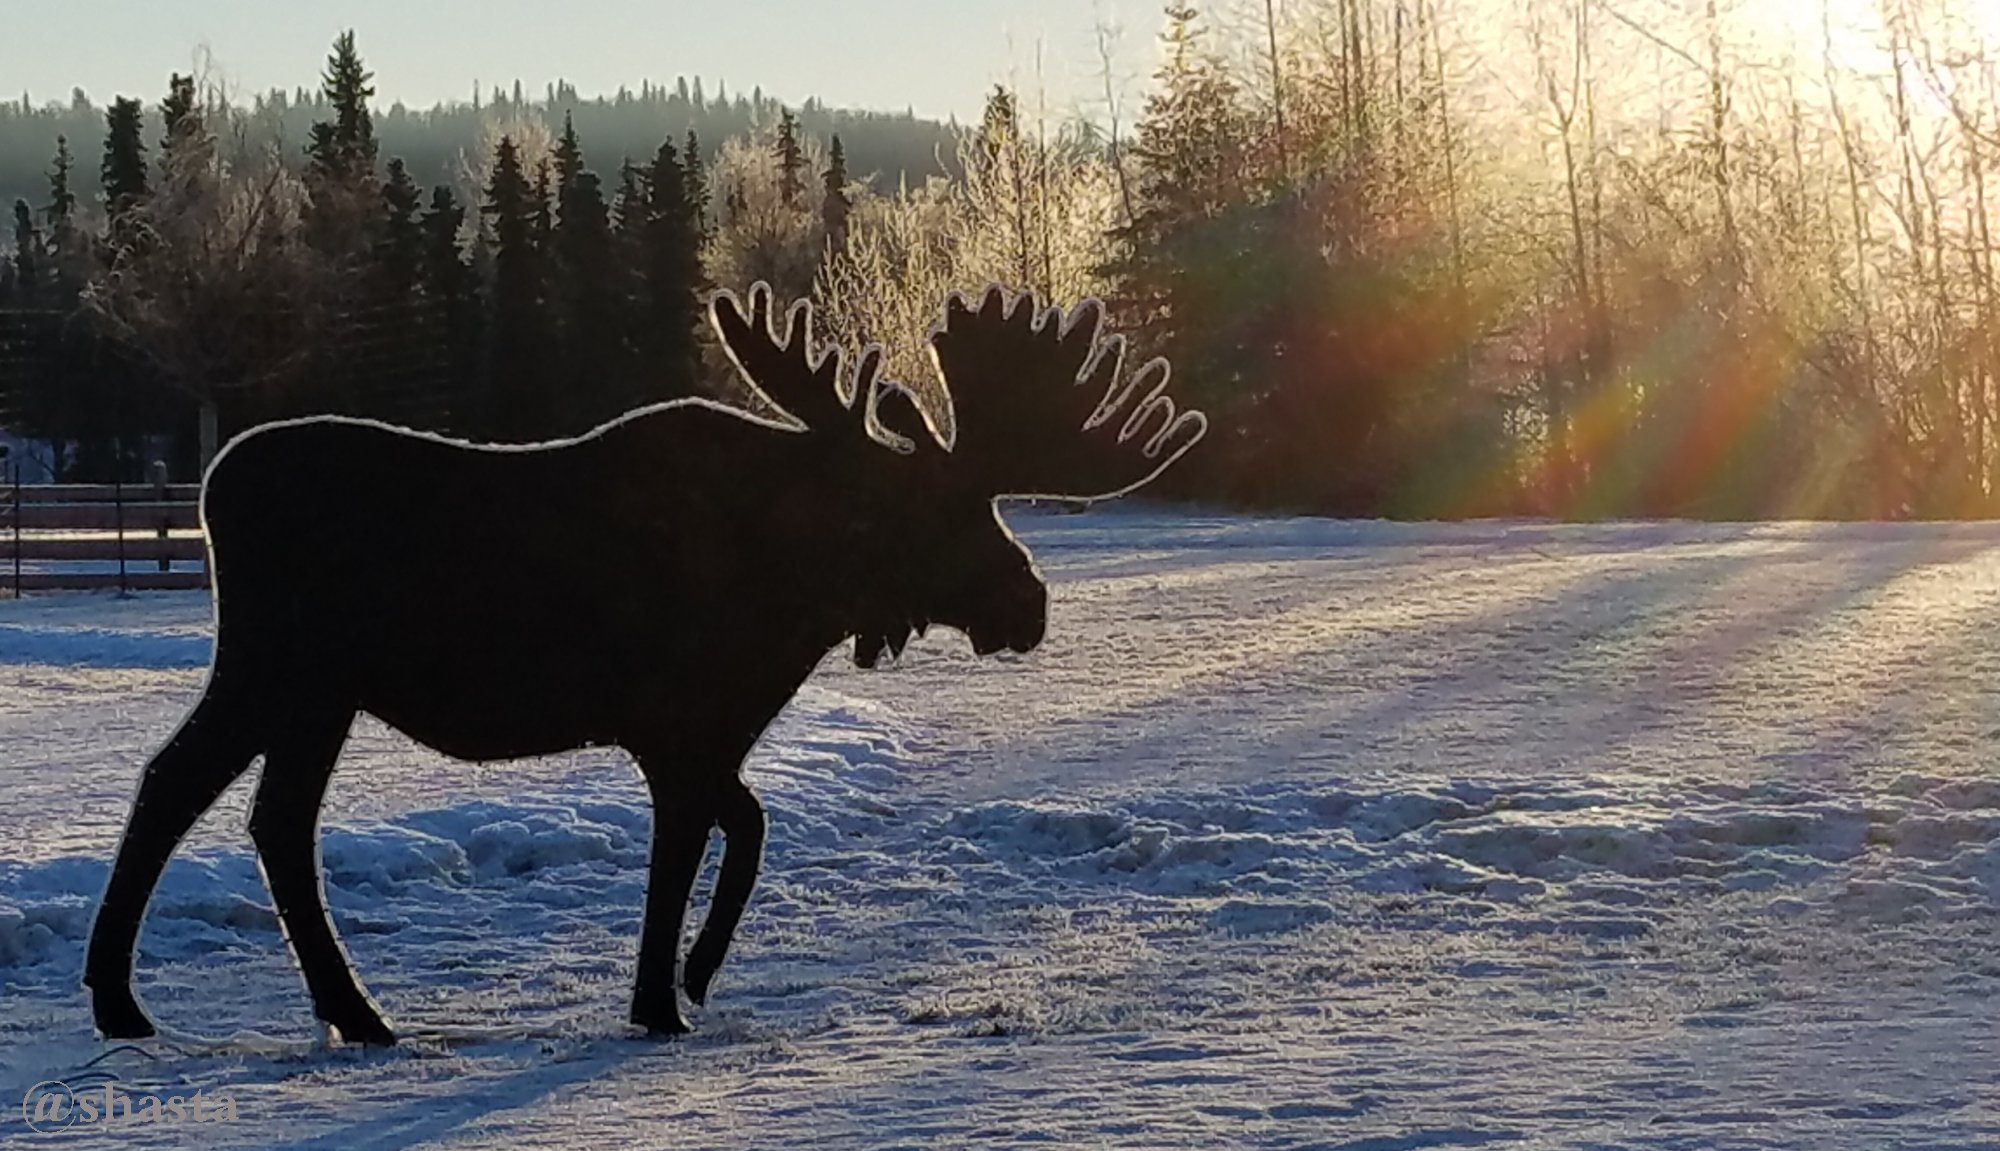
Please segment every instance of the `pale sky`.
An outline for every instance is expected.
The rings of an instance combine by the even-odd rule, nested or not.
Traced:
[[[975,117],[990,86],[1010,79],[1032,99],[1037,40],[1043,44],[1046,87],[1052,112],[1102,105],[1095,30],[1100,17],[1122,29],[1118,67],[1128,104],[1135,101],[1155,60],[1162,0],[564,0],[345,0],[337,5],[288,0],[0,0],[0,82],[12,100],[25,89],[36,103],[66,99],[80,86],[100,105],[117,93],[157,99],[171,71],[186,72],[204,45],[217,71],[242,93],[315,85],[328,47],[337,32],[352,26],[384,107],[397,99],[414,106],[470,97],[475,80],[486,90],[518,80],[533,94],[560,76],[588,96],[697,74],[712,96],[719,78],[733,91],[757,85],[789,103],[814,95],[833,106]]]

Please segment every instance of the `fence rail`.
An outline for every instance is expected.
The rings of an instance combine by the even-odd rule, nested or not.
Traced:
[[[27,537],[18,546],[11,537],[0,539],[0,564],[11,564],[17,552],[24,561],[78,562],[82,561],[113,562],[122,559],[134,564],[155,564],[162,560],[196,564],[205,560],[205,543],[199,535],[149,536],[128,536],[124,539],[91,535],[87,536]]]
[[[199,530],[197,504],[127,499],[103,503],[74,502],[64,503],[22,503],[13,514],[13,520],[23,532],[129,532],[133,530]]]
[[[199,532],[198,485],[165,483],[163,465],[155,465],[155,482],[143,484],[21,484],[16,470],[0,490],[0,586],[20,593],[53,590],[190,590],[208,587],[205,546]]]
[[[201,487],[197,484],[128,484],[120,485],[105,483],[67,484],[41,483],[20,485],[20,501],[24,504],[103,504],[114,503],[121,499],[128,503],[144,501],[197,504]]]

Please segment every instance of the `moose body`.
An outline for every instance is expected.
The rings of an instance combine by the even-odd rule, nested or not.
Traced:
[[[217,584],[227,589],[218,625],[218,650],[264,672],[330,690],[423,743],[460,759],[489,760],[553,753],[589,744],[650,747],[668,730],[702,725],[721,697],[774,701],[745,706],[774,714],[831,649],[855,633],[885,549],[909,545],[875,528],[836,475],[800,484],[799,434],[718,405],[683,402],[640,411],[579,440],[522,449],[469,446],[362,422],[328,417],[260,429],[233,443],[215,464],[203,504]],[[1014,633],[997,642],[1026,651],[1041,639],[1045,593],[1027,557],[988,509],[975,507],[959,521],[987,539],[970,571],[1011,581]],[[237,595],[238,587],[271,590],[268,596]]]
[[[325,910],[317,851],[318,812],[353,717],[365,711],[428,746],[466,761],[505,760],[595,745],[623,747],[636,760],[655,807],[651,869],[631,1020],[656,1034],[686,1031],[675,989],[702,1003],[754,886],[766,827],[763,808],[740,774],[750,748],[828,652],[851,638],[864,666],[936,622],[965,632],[978,652],[1033,649],[1046,630],[1046,587],[995,511],[1001,477],[967,472],[898,388],[873,378],[880,354],[865,355],[854,379],[860,414],[834,395],[841,363],[811,357],[798,309],[780,341],[761,285],[749,316],[719,292],[712,317],[747,380],[784,404],[802,427],[697,399],[643,408],[577,439],[530,446],[475,445],[359,420],[328,416],[256,428],[228,444],[206,476],[201,510],[216,593],[216,655],[200,702],[146,769],[90,941],[85,974],[98,1027],[108,1038],[141,1038],[154,1030],[131,992],[132,958],[145,905],[171,852],[215,798],[262,757],[249,827],[281,922],[320,1018],[349,1042],[393,1044],[395,1036],[356,979]],[[984,360],[1005,346],[1032,353],[1031,331],[992,293],[978,314],[957,301],[962,355]],[[709,912],[683,968],[676,970],[684,915],[711,827],[722,830],[726,847]],[[1163,469],[1160,445],[1179,426],[1169,407],[1134,477]],[[1076,476],[1086,491],[1113,491],[1113,477]],[[1144,403],[1117,437],[1121,443],[1147,422]],[[1086,382],[1074,344],[1058,361]],[[951,380],[950,341],[938,335],[941,366]]]

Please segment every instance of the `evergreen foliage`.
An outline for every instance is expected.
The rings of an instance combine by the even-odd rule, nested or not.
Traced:
[[[131,207],[144,199],[149,191],[149,178],[146,165],[142,123],[143,105],[136,99],[118,97],[105,112],[105,133],[100,173],[101,195],[108,214],[115,220],[123,216]]]
[[[783,109],[773,147],[780,173],[779,187],[783,203],[788,207],[794,206],[805,190],[804,174],[805,159],[798,135],[798,122],[789,109]]]
[[[662,143],[650,165],[625,165],[611,204],[571,116],[550,153],[530,159],[511,135],[498,138],[473,216],[448,181],[425,193],[407,159],[393,154],[379,173],[372,80],[350,32],[334,41],[318,93],[300,100],[317,112],[296,174],[276,151],[221,154],[210,118],[233,125],[235,115],[187,76],[173,75],[161,107],[157,177],[148,165],[143,105],[121,97],[104,114],[101,212],[81,206],[67,137],[58,137],[41,207],[22,197],[0,250],[0,426],[48,443],[60,479],[139,478],[148,441],[170,435],[176,471],[188,477],[227,434],[258,421],[313,412],[344,412],[486,439],[534,440],[579,433],[639,403],[695,391],[701,270],[702,159]]]

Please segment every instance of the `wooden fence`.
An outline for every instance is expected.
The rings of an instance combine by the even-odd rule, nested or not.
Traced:
[[[25,484],[10,482],[0,489],[0,587],[15,593],[51,590],[188,590],[208,587],[205,549],[199,526],[199,485],[165,483],[164,467],[156,467],[156,481],[149,484]]]

